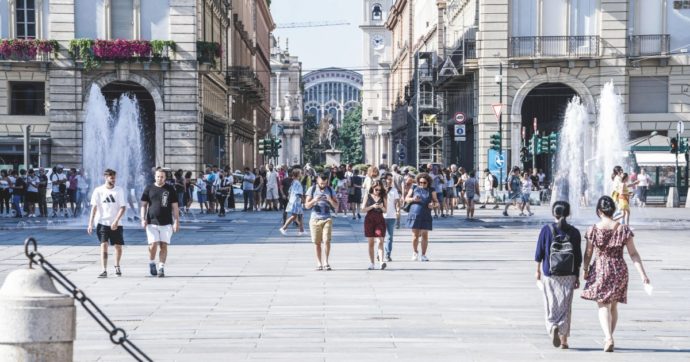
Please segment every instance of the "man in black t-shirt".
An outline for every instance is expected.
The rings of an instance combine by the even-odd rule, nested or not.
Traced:
[[[24,200],[24,196],[26,192],[27,185],[24,178],[26,173],[23,169],[19,171],[21,175],[18,176],[16,171],[12,170],[11,174],[15,179],[14,183],[10,187],[12,190],[12,206],[16,213],[15,218],[22,218],[22,205],[21,205]]]
[[[285,176],[280,183],[279,191],[280,195],[280,207],[283,212],[282,225],[286,222],[287,218],[287,213],[285,209],[288,203],[290,190],[293,181],[294,180],[290,177]],[[292,169],[288,170],[288,175],[291,175]]]
[[[149,268],[152,276],[164,277],[164,265],[166,261],[168,247],[173,233],[179,231],[179,209],[178,198],[174,186],[166,184],[166,173],[163,169],[158,168],[155,173],[155,183],[146,187],[141,197],[141,214],[142,226],[146,231],[149,247],[149,255],[150,259]],[[158,246],[160,247],[159,260],[159,267],[156,271],[155,259]]]

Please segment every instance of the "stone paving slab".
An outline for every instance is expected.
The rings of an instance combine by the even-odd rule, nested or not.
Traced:
[[[19,230],[14,223],[0,218],[0,281],[12,270],[26,265],[21,242],[29,234],[37,236],[41,252],[80,286],[117,324],[127,330],[131,339],[156,361],[414,361],[532,361],[536,360],[655,361],[690,361],[690,310],[684,302],[690,298],[690,235],[690,213],[682,209],[648,209],[638,212],[653,215],[637,222],[635,239],[655,288],[653,297],[646,296],[630,262],[629,304],[621,306],[615,354],[601,353],[602,337],[595,304],[575,297],[570,351],[553,349],[543,323],[543,304],[533,279],[533,250],[540,223],[549,219],[546,208],[537,208],[536,218],[502,217],[495,210],[480,210],[478,222],[466,222],[457,217],[435,221],[427,263],[410,261],[410,231],[397,229],[393,260],[386,271],[367,271],[367,251],[361,221],[336,218],[331,263],[335,270],[315,272],[313,250],[308,237],[282,237],[277,230],[277,213],[235,213],[222,220],[208,215],[183,224],[183,231],[174,236],[164,279],[148,277],[145,234],[133,224],[125,228],[126,245],[122,264],[123,276],[99,279],[98,244],[76,223]],[[127,361],[131,360],[82,309],[78,308],[75,361]],[[584,218],[578,224],[586,225],[593,220]]]

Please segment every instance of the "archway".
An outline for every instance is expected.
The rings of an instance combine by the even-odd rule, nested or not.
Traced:
[[[102,86],[101,91],[106,100],[108,107],[112,108],[115,101],[123,94],[133,95],[137,99],[139,108],[141,134],[143,148],[143,170],[151,170],[156,164],[156,124],[155,115],[156,105],[154,99],[147,89],[137,83],[129,81],[114,81]]]
[[[563,83],[543,83],[533,88],[525,97],[521,109],[521,127],[526,128],[526,135],[529,139],[533,133],[533,122],[535,117],[537,119],[539,136],[547,135],[553,132],[559,131],[563,122],[563,117],[569,101],[578,94],[573,88]],[[535,164],[537,168],[543,169],[547,176],[551,176],[552,160],[552,154],[535,156]],[[531,168],[532,164],[524,166]]]

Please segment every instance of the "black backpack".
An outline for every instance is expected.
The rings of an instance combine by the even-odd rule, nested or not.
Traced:
[[[498,181],[496,177],[492,174],[491,173],[489,174],[492,180],[492,188],[496,188],[500,185],[498,185]]]
[[[569,236],[567,233],[559,234],[558,231],[560,231],[555,224],[550,224],[549,227],[553,237],[549,251],[550,274],[556,276],[566,276],[575,274],[575,260],[574,249]]]

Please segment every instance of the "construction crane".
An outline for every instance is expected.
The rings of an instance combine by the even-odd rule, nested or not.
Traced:
[[[350,22],[344,21],[323,21],[321,22],[297,22],[277,24],[275,28],[299,28],[318,27],[337,26],[346,25],[350,25]]]

